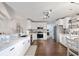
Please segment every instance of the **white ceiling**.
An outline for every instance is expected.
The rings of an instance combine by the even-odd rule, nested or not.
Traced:
[[[35,21],[44,21],[45,19],[43,19],[43,11],[47,10],[52,9],[52,13],[50,14],[50,18],[46,19],[46,20],[50,22],[52,22],[57,19],[63,17],[68,16],[69,14],[69,16],[73,15],[77,13],[79,13],[79,5],[77,4],[75,4],[67,2],[7,2],[8,6],[9,5],[15,10],[16,14],[17,14],[25,18],[25,19],[30,18]],[[71,11],[71,9],[72,9],[72,10]]]

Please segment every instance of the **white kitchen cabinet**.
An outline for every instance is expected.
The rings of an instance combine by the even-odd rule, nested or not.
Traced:
[[[32,33],[32,38],[33,40],[37,40],[37,33]]]
[[[64,21],[63,28],[68,28],[69,24],[69,19],[70,21],[71,17],[67,17],[63,19],[65,20]]]
[[[32,24],[30,25],[32,25],[31,29],[37,29],[37,27],[43,27],[43,29],[47,29],[47,22],[41,22],[43,23],[39,22],[32,22]]]
[[[27,40],[25,40],[21,42],[19,42],[16,46],[16,50],[15,51],[17,56],[23,56],[30,46],[30,42],[27,38]]]
[[[15,56],[23,56],[30,46],[30,39],[28,37],[27,39],[25,38],[26,39],[16,44],[15,53],[16,53]]]
[[[14,54],[14,56],[18,56],[23,54],[22,48],[23,49],[24,49],[21,42],[20,41],[17,45],[16,43],[15,50],[14,52],[17,54]],[[22,52],[22,53],[21,54],[21,52]]]
[[[64,19],[60,19],[55,23],[58,25],[63,25],[63,28],[68,28],[69,23],[69,19],[70,21],[71,17],[65,17]]]
[[[66,47],[67,47],[66,36],[65,34],[60,34],[59,38],[59,42]]]
[[[15,54],[15,47],[13,46],[11,46],[7,48],[0,52],[0,56],[11,56]]]
[[[30,37],[26,37],[28,38],[22,38],[22,40],[13,45],[9,47],[8,47],[0,52],[0,56],[23,56],[26,52],[30,46]]]
[[[59,25],[63,25],[63,19],[60,19],[56,21],[56,24]]]

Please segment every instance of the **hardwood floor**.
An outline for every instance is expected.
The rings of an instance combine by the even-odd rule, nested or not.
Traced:
[[[43,40],[35,41],[32,43],[35,44],[38,46],[36,52],[35,56],[66,56],[67,51],[66,47],[65,47],[62,45],[56,42],[51,39],[47,40]]]

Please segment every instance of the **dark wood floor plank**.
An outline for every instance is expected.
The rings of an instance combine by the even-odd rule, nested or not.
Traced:
[[[51,39],[47,40],[42,40],[34,41],[33,44],[36,44],[38,46],[36,52],[36,54],[34,55],[39,56],[66,56],[67,51],[66,47],[65,47],[62,45],[56,42]]]

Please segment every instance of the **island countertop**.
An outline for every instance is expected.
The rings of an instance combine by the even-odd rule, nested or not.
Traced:
[[[10,40],[12,39],[2,42],[0,42],[0,52],[5,49],[13,45],[17,44],[17,43],[27,39],[27,38],[31,38],[28,36],[26,37],[18,37],[14,39]]]

